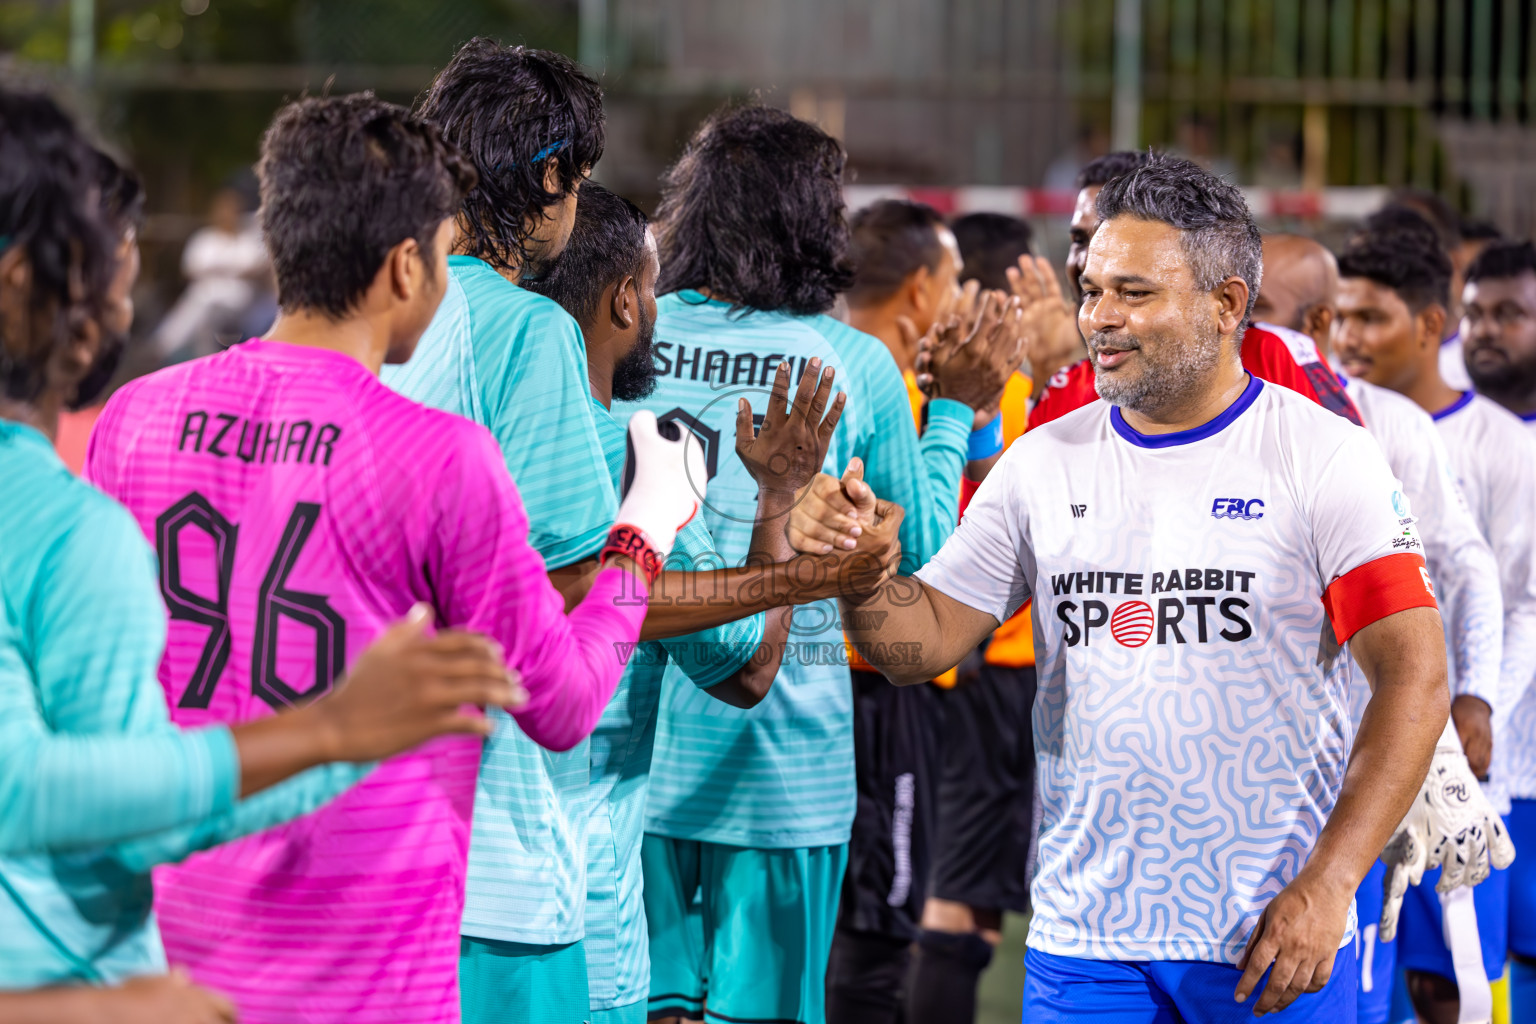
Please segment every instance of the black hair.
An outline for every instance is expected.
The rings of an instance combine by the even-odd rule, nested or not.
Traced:
[[[1200,289],[1213,289],[1229,277],[1240,277],[1248,286],[1248,307],[1244,315],[1245,324],[1259,293],[1262,274],[1262,238],[1239,188],[1186,159],[1155,154],[1142,166],[1107,182],[1098,195],[1095,208],[1102,223],[1122,214],[1164,223],[1180,230],[1181,247]]]
[[[936,230],[944,224],[942,215],[926,204],[901,199],[881,199],[855,212],[849,220],[850,236],[850,257],[854,265],[855,280],[847,292],[851,302],[860,303],[886,299],[896,291],[908,277],[924,267],[933,272],[941,264],[944,249]]]
[[[1504,236],[1500,229],[1488,221],[1477,219],[1464,218],[1460,222],[1460,230],[1459,234],[1462,241],[1496,241],[1503,240]]]
[[[138,230],[142,225],[145,197],[142,181],[137,173],[103,149],[97,148],[94,153],[97,169],[97,181],[100,192],[101,210],[109,225],[121,239],[130,230]]]
[[[84,320],[98,313],[115,266],[116,241],[102,219],[96,152],[72,120],[52,99],[42,93],[0,87],[0,252],[16,246],[24,247],[31,276],[29,307],[34,314],[47,314],[52,322],[46,336],[24,340],[0,336],[0,386],[9,399],[34,402],[48,385],[47,370],[55,352],[72,338]]]
[[[506,47],[482,36],[465,43],[433,81],[418,111],[466,153],[479,173],[479,181],[463,202],[465,242],[461,250],[502,270],[518,270],[533,257],[528,241],[545,209],[574,192],[605,151],[605,121],[601,87],[571,59],[559,53],[519,46]],[[560,188],[552,192],[544,188],[547,162],[555,163]]]
[[[1452,265],[1432,229],[1427,231],[1410,227],[1361,232],[1354,237],[1337,259],[1340,278],[1365,278],[1394,291],[1415,315],[1433,303],[1448,308]]]
[[[1389,206],[1407,207],[1420,213],[1437,233],[1444,248],[1452,250],[1461,240],[1461,217],[1454,207],[1441,195],[1424,189],[1403,188],[1395,190],[1392,194]]]
[[[838,142],[818,127],[773,107],[750,105],[722,110],[708,118],[688,143],[680,159],[665,173],[656,226],[663,270],[658,293],[702,288],[733,303],[736,310],[786,311],[800,316],[826,312],[853,282],[841,179],[846,155]]]
[[[963,261],[959,277],[961,281],[977,280],[982,288],[1008,291],[1006,270],[1017,265],[1019,257],[1031,252],[1033,231],[1028,222],[1021,218],[1005,214],[981,212],[964,215],[954,220],[951,224]]]
[[[1078,190],[1090,187],[1101,186],[1148,163],[1152,156],[1151,152],[1125,151],[1114,151],[1095,158],[1082,168],[1077,175],[1076,186]]]
[[[540,277],[520,282],[528,289],[553,299],[584,327],[603,314],[600,308],[603,291],[629,274],[639,278],[646,252],[645,242],[648,218],[635,204],[595,183],[586,181],[580,189],[575,220],[570,239],[564,251]]]
[[[1526,273],[1536,273],[1536,246],[1529,241],[1501,241],[1492,243],[1482,250],[1467,268],[1465,278],[1467,282],[1489,279],[1511,278]]]
[[[1369,236],[1380,238],[1399,236],[1411,239],[1413,244],[1433,246],[1445,250],[1445,237],[1437,226],[1417,207],[1396,203],[1389,203],[1366,217],[1347,240],[1346,247]]]
[[[442,220],[452,216],[475,181],[475,172],[466,159],[430,123],[367,92],[335,98],[306,98],[281,109],[263,138],[258,172],[261,183],[260,223],[277,281],[280,305],[285,312],[304,308],[338,319],[349,312],[372,284],[391,248],[413,238],[429,253]]]

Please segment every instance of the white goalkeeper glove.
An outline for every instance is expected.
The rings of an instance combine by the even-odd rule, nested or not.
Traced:
[[[1461,886],[1475,886],[1487,878],[1492,868],[1507,868],[1514,859],[1515,849],[1500,816],[1485,795],[1470,768],[1452,722],[1448,722],[1436,748],[1429,772],[1407,815],[1380,855],[1387,868],[1379,933],[1383,941],[1393,940],[1406,887],[1419,884],[1425,871],[1439,866],[1442,870],[1436,890],[1443,894]]]
[[[618,511],[615,530],[626,525],[638,529],[663,561],[671,550],[677,531],[693,517],[706,494],[707,475],[703,448],[698,439],[680,425],[668,424],[669,432],[675,430],[679,436],[675,440],[662,436],[654,413],[643,409],[632,415],[628,423],[629,460],[625,475],[626,489]]]

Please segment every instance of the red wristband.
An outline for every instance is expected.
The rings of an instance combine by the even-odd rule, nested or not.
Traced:
[[[653,585],[663,568],[664,560],[658,553],[646,534],[638,528],[629,524],[618,523],[611,529],[606,543],[598,557],[600,566],[605,566],[611,557],[622,555],[633,561],[645,572],[648,586]]]

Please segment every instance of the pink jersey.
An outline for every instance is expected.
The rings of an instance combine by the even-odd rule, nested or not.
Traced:
[[[492,435],[467,420],[423,407],[390,391],[354,359],[326,350],[255,341],[132,382],[110,401],[91,439],[88,477],[128,507],[161,556],[161,588],[173,620],[159,675],[178,725],[251,720],[324,691],[367,644],[418,600],[434,604],[440,622],[479,630],[503,643],[531,698],[514,717],[531,738],[551,748],[571,747],[594,728],[623,670],[612,643],[637,639],[644,602],[619,598],[621,574],[604,571],[587,599],[567,617],[538,555],[525,543],[529,524]],[[272,830],[208,851],[158,873],[156,907],[170,961],[188,966],[198,981],[235,998],[244,1021],[458,1021],[457,957],[479,740],[454,736],[391,759],[323,809]]]

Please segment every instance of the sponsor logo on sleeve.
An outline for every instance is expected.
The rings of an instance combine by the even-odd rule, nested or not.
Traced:
[[[1408,517],[1410,514],[1409,505],[1406,496],[1400,491],[1394,491],[1391,498],[1393,509],[1399,517]]]

